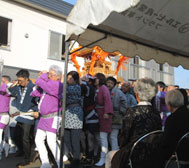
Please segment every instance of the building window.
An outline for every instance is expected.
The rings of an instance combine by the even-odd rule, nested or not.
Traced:
[[[10,46],[11,36],[11,32],[12,20],[5,18],[0,16],[0,48],[9,48]]]
[[[58,60],[64,60],[65,44],[65,35],[63,35],[59,33],[51,31],[50,32],[49,48],[49,54],[48,58]]]
[[[163,71],[168,73],[169,71],[169,66],[166,62],[163,67]]]
[[[138,79],[139,77],[139,58],[137,55],[135,58],[134,56],[133,63],[134,64],[133,71],[133,78]]]
[[[163,81],[164,81],[164,75],[163,70],[164,72],[163,64],[159,64],[160,77],[160,80]]]
[[[163,71],[163,64],[159,64],[159,70],[162,71]]]
[[[133,63],[138,65],[139,63],[139,57],[138,56],[134,57],[133,62]]]

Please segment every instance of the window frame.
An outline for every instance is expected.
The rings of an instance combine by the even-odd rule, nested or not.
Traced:
[[[13,19],[0,15],[0,18],[6,19],[8,21],[7,34],[7,44],[6,45],[0,44],[0,49],[10,50],[12,38],[12,29]]]
[[[64,55],[65,49],[65,35],[59,32],[53,31],[54,30],[49,30],[49,35],[48,50],[48,56],[47,58],[52,60],[59,61],[64,61],[65,59]],[[51,54],[50,56],[51,50],[51,36],[53,33],[59,35],[60,35],[59,49],[58,53],[61,54],[57,57],[60,59],[54,58],[52,58]]]

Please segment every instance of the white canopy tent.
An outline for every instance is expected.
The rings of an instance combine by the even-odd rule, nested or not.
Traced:
[[[137,55],[146,60],[154,59],[159,63],[164,63],[166,62],[173,66],[182,65],[184,68],[189,69],[189,19],[189,9],[188,11],[189,4],[189,0],[115,0],[78,0],[67,19],[69,23],[67,26],[67,39],[76,39],[83,46],[95,41],[104,37],[104,39],[94,44],[94,45],[98,45],[104,50],[110,52],[119,51],[126,56],[133,57]]]
[[[184,68],[189,69],[189,12],[189,0],[78,0],[67,19],[68,22],[67,27],[67,40],[76,40],[83,46],[91,47],[95,45],[100,46],[103,50],[108,52],[119,51],[124,55],[129,57],[140,56],[141,59],[148,60],[153,59],[159,63],[164,63],[166,62],[173,66],[182,65]],[[64,134],[64,121],[66,97],[66,82],[64,84],[63,101],[61,139],[63,140]],[[66,81],[68,56],[69,52],[67,47],[65,63],[64,78]],[[62,159],[63,153],[63,141],[61,143],[61,159]],[[62,167],[62,160],[60,162]]]

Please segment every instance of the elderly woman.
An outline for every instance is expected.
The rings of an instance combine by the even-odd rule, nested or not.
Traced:
[[[45,143],[45,139],[47,139],[47,143],[54,157],[57,162],[58,165],[59,163],[59,154],[60,152],[56,142],[56,135],[60,121],[60,119],[59,115],[61,110],[61,106],[62,94],[63,85],[60,81],[61,75],[62,77],[62,72],[61,68],[55,65],[53,65],[49,68],[49,72],[43,71],[40,73],[38,78],[36,81],[37,89],[33,91],[31,95],[34,97],[40,97],[40,101],[38,106],[40,115],[40,119],[37,128],[36,138],[35,139],[36,145],[38,149],[39,155],[42,163],[41,168],[50,168],[51,166],[49,162],[47,149],[46,148]],[[37,117],[37,114],[34,114],[35,117]]]
[[[152,99],[156,94],[157,90],[156,86],[153,80],[149,78],[143,78],[136,81],[134,88],[138,105],[134,107],[128,109],[126,115],[125,114],[123,125],[119,139],[120,150],[118,151],[113,151],[109,153],[106,159],[106,168],[112,167],[113,168],[123,168],[127,167],[128,159],[129,152],[133,144],[138,138],[147,133],[156,130],[161,129],[161,121],[159,113],[153,110],[151,103],[150,103]],[[110,163],[111,160],[111,164]],[[141,167],[142,168],[142,164]]]

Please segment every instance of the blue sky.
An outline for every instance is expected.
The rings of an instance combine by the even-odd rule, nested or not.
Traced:
[[[179,68],[175,68],[175,84],[178,85],[182,88],[189,88],[189,70],[187,70],[183,68],[182,67],[182,66],[177,67]]]
[[[184,70],[186,69],[182,68],[182,66],[177,67],[179,68],[174,68],[175,72],[175,84],[180,86],[182,88],[189,88],[189,70]],[[77,0],[63,0],[74,5],[75,4]]]
[[[74,5],[75,4],[77,0],[62,0],[67,2]]]

